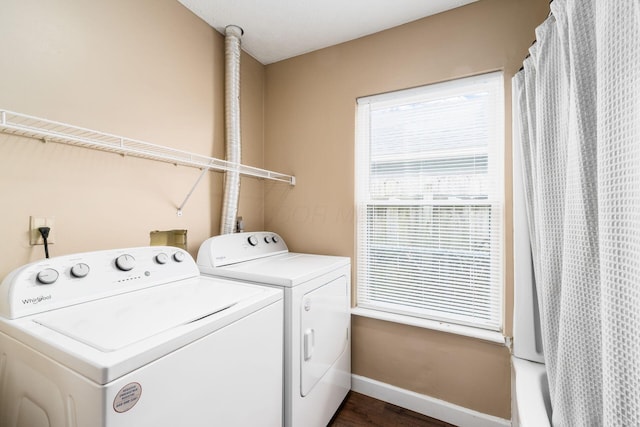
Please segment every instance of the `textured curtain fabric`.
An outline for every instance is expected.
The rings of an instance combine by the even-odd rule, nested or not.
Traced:
[[[553,410],[553,424],[559,426],[640,426],[640,0],[554,0],[549,18],[536,30],[536,40],[521,71],[513,79],[515,119],[521,122],[513,143],[521,144],[525,191],[536,282],[538,286],[544,350]]]

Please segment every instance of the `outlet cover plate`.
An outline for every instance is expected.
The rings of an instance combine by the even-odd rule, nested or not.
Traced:
[[[30,245],[44,245],[44,241],[38,229],[40,227],[46,226],[50,228],[48,239],[48,244],[53,244],[55,241],[55,230],[54,223],[55,221],[53,217],[42,217],[30,216],[30,224],[29,231]]]

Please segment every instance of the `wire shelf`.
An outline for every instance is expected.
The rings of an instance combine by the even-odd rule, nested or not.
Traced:
[[[236,171],[241,174],[258,178],[285,182],[291,185],[295,185],[295,177],[267,170],[192,153],[146,142],[40,118],[0,109],[0,132],[44,140],[46,142],[54,142],[121,154],[127,156],[131,156],[208,170],[219,171]]]

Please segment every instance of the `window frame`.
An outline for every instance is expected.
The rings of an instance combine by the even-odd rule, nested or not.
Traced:
[[[504,121],[504,74],[501,70],[490,73],[381,94],[358,98],[357,102],[355,158],[356,252],[355,272],[356,292],[356,306],[353,310],[354,314],[476,337],[495,342],[504,342],[502,332],[504,328],[504,233],[505,221],[504,216],[505,192],[504,169],[504,146],[505,142]],[[495,287],[490,294],[498,299],[491,303],[496,315],[493,327],[437,315],[418,315],[411,311],[404,312],[398,309],[386,309],[377,304],[372,304],[362,301],[361,292],[364,280],[361,256],[364,230],[361,222],[366,215],[363,211],[369,206],[400,205],[396,202],[371,202],[369,172],[372,163],[369,153],[369,143],[371,139],[371,131],[368,118],[363,117],[370,113],[362,105],[374,103],[379,106],[388,105],[405,105],[425,99],[439,99],[464,93],[464,88],[468,84],[472,85],[489,79],[495,90],[495,125],[492,130],[491,137],[492,144],[487,150],[488,168],[492,168],[497,182],[485,200],[465,201],[453,203],[450,199],[442,202],[433,201],[405,202],[405,206],[429,206],[442,207],[465,206],[490,206],[490,218],[496,217],[498,221],[491,221],[490,232],[492,245],[498,245],[492,250],[499,258],[497,269],[492,270],[491,286]],[[367,163],[360,160],[364,158],[369,158]],[[435,93],[436,97],[428,98]]]

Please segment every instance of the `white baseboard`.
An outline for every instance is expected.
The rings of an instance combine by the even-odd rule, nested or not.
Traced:
[[[479,412],[441,400],[384,383],[368,378],[357,375],[352,375],[352,390],[359,393],[396,405],[430,417],[435,418],[460,427],[502,427],[511,426],[511,421]]]

